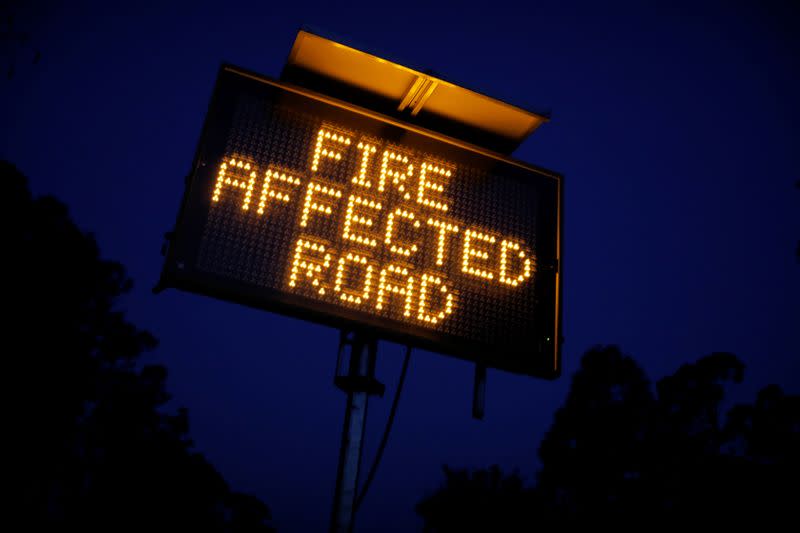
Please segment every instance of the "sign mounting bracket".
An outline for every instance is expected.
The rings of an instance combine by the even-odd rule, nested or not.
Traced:
[[[405,94],[398,107],[398,111],[402,112],[406,109],[411,109],[411,116],[416,116],[423,107],[425,103],[432,95],[438,85],[438,81],[423,75],[418,75]]]

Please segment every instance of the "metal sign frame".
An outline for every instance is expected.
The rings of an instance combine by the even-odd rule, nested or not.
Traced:
[[[556,173],[429,130],[414,126],[376,112],[290,84],[278,81],[229,65],[223,65],[220,70],[186,186],[178,216],[157,290],[172,287],[291,316],[343,329],[362,330],[380,338],[457,357],[502,370],[549,379],[556,379],[561,373],[561,261],[563,210],[563,177]],[[452,336],[392,321],[380,316],[367,317],[324,301],[300,302],[296,295],[264,287],[255,291],[251,285],[186,268],[185,259],[195,256],[203,209],[191,200],[198,194],[198,174],[210,172],[216,161],[206,160],[211,155],[207,148],[220,145],[219,120],[231,110],[226,108],[226,91],[234,78],[246,83],[257,83],[270,88],[286,98],[298,98],[346,114],[353,114],[383,123],[388,128],[399,128],[472,154],[477,158],[487,158],[510,169],[519,169],[521,174],[532,172],[556,181],[557,205],[551,207],[557,211],[555,243],[556,256],[552,261],[537,264],[538,270],[553,276],[552,299],[552,332],[548,332],[549,345],[543,342],[538,346],[530,346],[534,356],[522,361],[516,356],[493,352],[490,346],[479,346]]]

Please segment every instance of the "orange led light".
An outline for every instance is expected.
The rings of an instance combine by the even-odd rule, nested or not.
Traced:
[[[470,266],[470,261],[473,256],[483,260],[487,260],[490,257],[487,251],[474,248],[472,244],[473,239],[479,240],[493,244],[496,242],[496,238],[490,235],[475,230],[467,229],[465,233],[462,261],[462,272],[485,279],[492,280],[494,276],[493,272],[483,269]]]
[[[319,183],[309,182],[306,193],[302,211],[299,226],[306,227],[312,211],[316,211],[328,215],[332,215],[332,209],[330,205],[326,205],[320,202],[314,201],[314,195],[318,193],[339,199],[342,195],[341,191]]]
[[[501,244],[499,282],[515,287],[525,280],[531,277],[535,266],[532,258],[528,258],[523,250],[521,250],[520,244],[509,240],[503,240]],[[510,276],[507,274],[509,261],[508,257],[510,249],[513,255],[522,260],[522,272],[516,276]]]
[[[417,197],[417,202],[429,207],[446,212],[449,208],[448,204],[441,200],[437,200],[426,197],[426,190],[432,190],[440,194],[444,192],[444,186],[440,183],[433,181],[432,175],[437,175],[449,179],[453,173],[449,170],[431,163],[422,163],[421,167]]]
[[[389,265],[382,269],[379,278],[376,309],[380,310],[383,309],[385,300],[393,294],[404,296],[404,310],[403,315],[407,317],[411,316],[414,278],[410,276],[407,268],[395,265]],[[402,281],[393,281],[388,279],[390,275]]]
[[[448,291],[446,285],[444,285],[440,277],[433,275],[423,274],[421,279],[418,312],[417,318],[422,321],[433,324],[437,323],[453,312],[454,302],[454,297],[452,293]],[[440,287],[439,291],[445,295],[445,302],[442,310],[437,313],[430,313],[426,311],[426,301],[429,283]]]
[[[258,193],[257,212],[261,216],[270,208],[268,202],[285,205],[300,197],[297,187],[305,186],[302,200],[294,203],[301,209],[296,222],[298,228],[307,228],[317,215],[329,218],[317,221],[321,229],[340,223],[337,211],[344,207],[341,233],[333,242],[317,240],[302,233],[296,239],[290,253],[287,285],[295,291],[330,303],[379,315],[390,316],[424,327],[449,331],[441,324],[460,307],[458,284],[464,282],[463,274],[490,282],[494,280],[509,288],[517,288],[536,273],[536,258],[522,241],[496,234],[489,228],[466,228],[464,222],[446,214],[452,206],[444,191],[455,171],[452,165],[414,157],[412,152],[391,148],[378,139],[344,135],[327,126],[317,130],[309,174],[271,167],[264,172],[260,191],[254,193],[259,171],[254,164],[238,157],[227,157],[220,163],[214,184],[211,202],[220,202],[226,188],[236,189],[243,197],[242,210],[248,211]],[[316,173],[326,160],[346,163],[327,179]],[[450,250],[463,232],[463,248]],[[435,268],[423,274],[416,274],[414,269]],[[380,171],[372,160],[380,153]],[[425,224],[434,234],[419,233]],[[421,248],[435,245],[435,253]],[[352,144],[357,153],[346,154]],[[464,302],[476,301],[471,295]],[[304,185],[306,177],[315,177]],[[341,201],[347,195],[346,207]],[[386,211],[385,227],[382,215]]]
[[[359,234],[352,232],[351,228],[353,224],[359,224],[371,228],[374,224],[373,219],[355,213],[356,206],[360,206],[377,211],[382,209],[381,203],[367,198],[356,195],[350,195],[347,206],[343,228],[343,238],[349,240],[368,246],[373,247],[377,246],[377,240],[368,236]]]
[[[405,200],[410,200],[411,196],[406,190],[405,183],[413,173],[413,164],[409,164],[409,158],[406,156],[386,149],[383,154],[378,189],[381,192],[385,191],[387,178],[391,178],[391,183],[395,185]],[[402,168],[402,171],[397,168],[392,168],[392,166]]]
[[[264,182],[257,212],[260,215],[264,213],[268,196],[279,201],[286,202],[291,201],[288,192],[275,190],[271,183],[273,179],[280,182],[284,182],[298,187],[301,183],[300,179],[284,173],[276,171],[270,169],[266,171]]]
[[[328,158],[340,161],[343,157],[342,152],[335,149],[336,144],[342,145],[346,147],[351,144],[351,139],[343,134],[337,133],[325,128],[321,128],[318,132],[313,156],[311,168],[312,172],[317,172],[319,168],[322,157]],[[340,145],[338,148],[343,148]]]
[[[362,153],[361,161],[358,175],[352,178],[352,182],[366,188],[371,188],[371,181],[366,177],[370,158],[376,151],[376,147],[371,144],[359,141],[358,148]]]
[[[357,305],[359,305],[369,297],[373,267],[368,262],[366,257],[358,254],[348,253],[339,259],[335,276],[335,280],[334,291],[338,293],[341,300]],[[355,292],[344,287],[345,268],[348,263],[359,265],[364,268],[364,281],[362,290],[359,292]]]
[[[295,287],[298,283],[301,272],[304,272],[306,278],[310,279],[313,287],[315,287],[320,295],[325,295],[325,290],[320,279],[323,269],[327,269],[330,265],[331,259],[331,254],[326,253],[326,248],[323,244],[314,242],[303,238],[299,238],[295,247],[295,253],[293,258],[291,272],[288,284],[291,287]],[[307,250],[317,254],[318,257],[307,257]],[[324,254],[320,258],[318,254]]]
[[[212,195],[212,202],[219,202],[221,195],[222,188],[226,185],[245,190],[245,195],[242,207],[243,210],[248,211],[252,199],[252,195],[256,178],[256,173],[249,163],[232,158],[230,160],[224,161],[220,164],[214,189]]]
[[[397,244],[393,244],[392,239],[395,223],[395,217],[405,218],[406,219],[413,223],[414,228],[420,228],[420,222],[414,218],[416,218],[413,212],[407,210],[402,208],[398,208],[388,216],[387,225],[384,242],[390,246],[391,252],[408,257],[413,253],[417,252],[418,248],[416,244],[412,244],[409,246],[402,246]]]
[[[437,255],[436,264],[440,266],[444,265],[445,250],[445,246],[448,232],[455,233],[459,232],[459,226],[442,221],[429,218],[427,224],[438,228],[437,251]]]

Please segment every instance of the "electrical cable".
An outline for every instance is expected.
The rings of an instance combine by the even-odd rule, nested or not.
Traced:
[[[411,346],[407,346],[404,360],[397,387],[384,432],[371,467],[368,474],[361,491],[355,501],[354,506],[354,513],[358,510],[362,503],[374,478],[388,440],[404,383],[409,363],[411,352]]]

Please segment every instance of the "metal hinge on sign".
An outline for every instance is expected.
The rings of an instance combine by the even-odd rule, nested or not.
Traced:
[[[416,116],[433,93],[438,84],[438,82],[430,78],[419,75],[414,81],[405,94],[398,107],[398,111],[402,112],[406,109],[411,109],[411,115]]]

